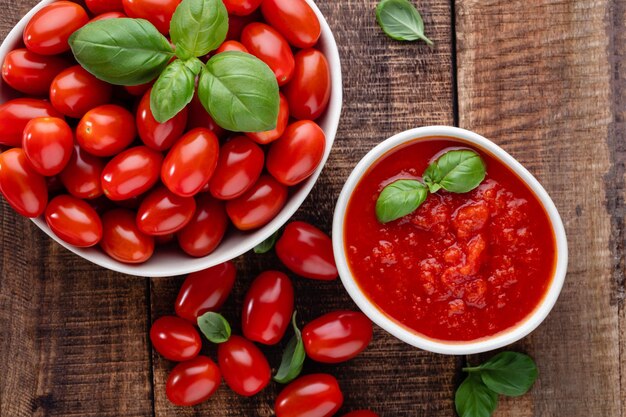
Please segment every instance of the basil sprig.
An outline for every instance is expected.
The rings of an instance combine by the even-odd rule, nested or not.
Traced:
[[[208,312],[197,318],[197,322],[198,326],[205,337],[211,342],[217,344],[225,343],[230,339],[231,333],[231,327],[227,320],[219,313],[212,312]]]
[[[386,223],[403,217],[413,212],[424,202],[428,195],[428,188],[423,184],[416,180],[398,180],[384,188],[379,197],[376,203],[376,214],[379,221]]]
[[[292,323],[295,333],[288,343],[284,352],[280,366],[273,380],[282,384],[286,384],[298,377],[302,370],[306,355],[302,338],[301,332],[298,327],[296,321],[297,312],[294,312],[292,319]]]
[[[414,6],[407,0],[383,0],[377,5],[376,12],[376,17],[379,24],[385,33],[393,39],[403,41],[413,41],[422,40],[431,46],[434,43],[424,35],[424,23],[420,14]]]
[[[525,394],[533,386],[538,374],[537,367],[530,356],[520,353],[507,351],[498,354],[480,366],[463,368],[463,371],[470,373],[456,391],[455,402],[457,412],[460,417],[490,417],[496,409],[498,401],[498,394],[509,396],[519,396]]]

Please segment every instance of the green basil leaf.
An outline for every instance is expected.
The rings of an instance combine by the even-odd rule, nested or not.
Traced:
[[[227,130],[238,132],[261,132],[274,129],[277,123],[279,107],[279,94],[278,85],[274,74],[266,64],[252,55],[236,51],[228,51],[214,56],[209,60],[201,73],[198,89],[198,96],[205,108],[219,126]]]
[[[231,328],[227,320],[220,314],[213,312],[208,312],[197,318],[197,323],[204,336],[211,342],[216,344],[225,343],[230,339],[231,333]]]
[[[422,17],[415,7],[407,0],[382,0],[377,6],[376,11],[376,15],[378,23],[386,34],[394,40],[409,41],[423,40],[430,45],[434,43],[424,35],[424,25]]]
[[[424,180],[429,187],[433,192],[441,188],[454,193],[465,193],[477,188],[484,179],[486,175],[486,167],[484,162],[480,156],[475,152],[470,150],[454,150],[445,153],[429,166],[424,173]]]
[[[382,223],[386,223],[403,217],[413,212],[424,202],[428,195],[428,189],[420,182],[416,180],[398,180],[385,187],[378,197],[376,204],[376,215],[378,220]]]
[[[180,60],[175,60],[165,69],[156,82],[151,90],[150,105],[153,115],[157,122],[164,123],[178,114],[193,98],[195,91],[195,83],[196,75]]]
[[[497,407],[498,401],[498,397],[496,393],[492,391],[484,384],[479,376],[475,374],[470,374],[457,389],[455,396],[455,404],[457,413],[461,417],[490,417]]]
[[[292,323],[295,334],[289,342],[284,352],[280,366],[273,380],[282,384],[286,384],[298,377],[302,370],[306,354],[303,343],[301,333],[297,326],[296,319],[297,312],[294,312],[292,319]]]
[[[203,62],[197,58],[194,57],[184,61],[185,65],[188,68],[192,71],[195,76],[199,75],[201,71],[204,66]],[[194,91],[195,89],[195,83],[194,85]]]
[[[177,53],[180,46],[183,50],[183,59],[202,56],[219,47],[226,37],[228,29],[228,13],[222,0],[183,0],[178,6],[173,14],[170,26],[170,34],[172,41],[177,47]]]
[[[512,352],[501,352],[489,360],[478,367],[479,372],[483,382],[488,388],[497,393],[509,396],[520,396],[526,393],[531,388],[538,376],[538,371],[535,363],[531,357],[522,353]]]
[[[265,241],[258,245],[254,248],[254,252],[257,254],[264,254],[272,250],[277,240],[280,235],[280,230],[278,230],[267,239]]]
[[[129,86],[147,83],[155,79],[167,66],[174,53],[169,41],[148,21],[141,19],[118,18],[93,22],[86,25],[71,35],[69,42],[74,56],[78,63],[89,72],[98,78],[112,84]]]

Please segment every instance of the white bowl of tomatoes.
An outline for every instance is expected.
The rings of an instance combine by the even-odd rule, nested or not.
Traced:
[[[243,2],[239,8],[206,0],[213,15],[195,16],[210,23],[211,33],[204,44],[188,34],[193,31],[183,15],[195,7],[190,0],[168,0],[156,8],[141,0],[86,1],[87,7],[65,1],[43,0],[21,19],[0,46],[0,57],[4,63],[0,94],[0,187],[7,202],[65,248],[100,266],[126,274],[155,277],[181,275],[208,268],[244,254],[270,237],[296,212],[314,186],[332,149],[342,107],[342,74],[337,45],[328,24],[312,0]],[[150,56],[129,48],[120,52],[118,62],[85,45],[101,34],[136,28],[146,33]],[[243,84],[228,84],[234,77]],[[268,117],[278,121],[268,127]],[[258,75],[259,82],[249,81]]]

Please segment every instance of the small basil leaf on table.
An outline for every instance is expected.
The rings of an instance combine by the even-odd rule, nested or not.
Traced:
[[[292,319],[292,323],[295,333],[288,343],[284,352],[280,366],[276,374],[273,378],[274,381],[282,384],[286,384],[298,377],[302,370],[306,354],[300,330],[297,328],[296,317],[297,312],[294,312]]]
[[[231,334],[231,328],[227,320],[220,314],[213,312],[208,312],[197,318],[197,323],[201,331],[208,340],[213,343],[218,344],[227,342],[230,338]]]
[[[428,189],[420,182],[416,180],[398,180],[386,186],[380,194],[376,203],[376,214],[377,218],[380,222],[385,223],[398,219],[413,212],[424,202],[428,195]]]
[[[265,241],[258,245],[254,248],[254,252],[257,254],[264,254],[268,252],[273,249],[278,238],[280,234],[280,230],[278,231],[277,231],[273,234],[267,239]]]
[[[198,97],[205,108],[219,126],[227,130],[238,132],[259,132],[271,130],[276,127],[279,109],[279,90],[275,75],[267,65],[252,55],[236,51],[227,51],[214,56],[209,60],[201,73],[198,88]]]
[[[190,68],[181,60],[175,60],[165,69],[156,82],[151,90],[150,103],[151,110],[156,121],[160,123],[164,123],[178,114],[193,98],[195,90],[195,82],[196,76]]]
[[[379,24],[385,33],[390,37],[396,40],[405,41],[411,41],[422,40],[431,45],[434,43],[424,35],[424,23],[420,14],[414,6],[407,0],[383,0],[377,5],[376,12],[376,17]]]
[[[222,0],[183,0],[178,6],[173,14],[170,26],[170,38],[177,48],[177,54],[182,51],[180,58],[186,59],[205,55],[219,47],[226,37],[228,29],[228,13]]]
[[[477,370],[482,380],[487,387],[493,391],[500,394],[510,396],[520,396],[526,393],[531,388],[538,376],[538,371],[535,363],[531,357],[522,353],[512,352],[502,352],[492,358],[478,367],[474,368],[466,368],[470,372]]]
[[[158,77],[168,64],[174,53],[169,41],[148,21],[141,19],[118,18],[93,22],[86,25],[71,35],[69,42],[74,56],[78,63],[89,72],[98,78],[112,84],[130,86],[147,83]]]
[[[471,373],[463,382],[456,391],[455,400],[456,411],[460,417],[490,417],[497,407],[498,401],[498,395],[486,386],[478,375]]]
[[[475,152],[470,150],[454,150],[445,153],[429,166],[426,170],[423,177],[425,182],[433,193],[441,188],[454,193],[465,193],[477,188],[484,179],[486,175],[486,167],[484,162],[480,156]]]

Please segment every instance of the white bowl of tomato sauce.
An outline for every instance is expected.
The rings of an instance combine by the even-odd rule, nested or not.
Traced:
[[[545,319],[557,300],[566,274],[568,253],[564,227],[556,207],[543,187],[522,165],[500,147],[478,134],[455,127],[433,126],[413,129],[397,134],[378,145],[363,158],[350,175],[338,199],[333,222],[333,246],[338,269],[344,286],[359,308],[378,325],[406,343],[431,352],[457,355],[478,353],[506,346],[528,335]],[[447,151],[460,149],[476,152],[484,162],[486,174],[479,186],[465,193],[455,193],[442,190],[430,194],[414,212],[383,224],[376,215],[376,202],[383,188],[398,180],[423,181],[425,169]]]

